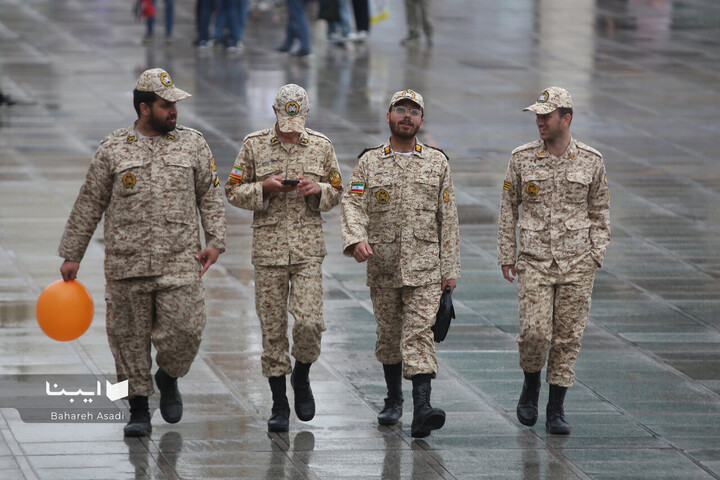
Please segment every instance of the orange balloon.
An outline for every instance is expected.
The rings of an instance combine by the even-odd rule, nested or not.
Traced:
[[[61,279],[52,283],[45,288],[38,299],[36,307],[36,315],[39,326],[48,337],[60,341],[69,341],[80,337],[89,327],[92,321],[94,310],[94,305],[91,295],[85,286],[78,280],[65,281]]]

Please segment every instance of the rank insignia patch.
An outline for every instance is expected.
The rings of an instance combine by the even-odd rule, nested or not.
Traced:
[[[511,183],[507,181],[505,181],[503,185],[503,190],[509,191],[511,187]]]
[[[529,196],[533,197],[538,195],[539,191],[539,189],[537,185],[531,182],[526,185],[526,186],[525,190],[528,195]]]
[[[365,189],[365,183],[360,182],[356,182],[351,184],[350,192],[353,193],[358,193],[363,194]]]
[[[239,180],[242,180],[244,173],[244,169],[240,167],[236,167],[234,166],[231,171],[229,176],[232,178]]]
[[[307,145],[308,143],[308,139],[306,138],[301,138],[300,140],[300,144]]]
[[[136,136],[132,135],[129,135],[126,140],[127,143],[132,143],[132,142],[136,141]]]
[[[386,146],[384,149],[384,153],[385,155],[389,155],[391,152],[391,148],[390,146]]]
[[[331,171],[329,174],[329,178],[331,186],[337,189],[341,188],[342,181],[340,173],[336,171]]]
[[[275,136],[271,138],[270,143],[274,145],[275,144],[279,143],[279,140],[277,136]]]
[[[214,185],[216,188],[220,183],[219,177],[215,176]]]
[[[212,157],[210,161],[210,164],[213,171],[215,172],[217,171],[214,157]]]
[[[125,187],[126,188],[131,189],[135,187],[136,182],[136,178],[132,173],[128,173],[123,176],[122,182]]]
[[[176,140],[176,137],[175,136],[171,134],[167,134],[167,137],[165,137],[169,140],[174,140],[172,141]]]
[[[449,188],[446,188],[443,193],[443,198],[444,202],[448,203],[450,199],[450,195]]]
[[[418,144],[416,144],[415,147],[415,151],[419,153],[423,152],[422,151],[422,146]]]
[[[378,203],[383,205],[389,203],[390,199],[389,197],[389,193],[385,190],[384,189],[380,189],[376,194],[376,198],[378,202]]]

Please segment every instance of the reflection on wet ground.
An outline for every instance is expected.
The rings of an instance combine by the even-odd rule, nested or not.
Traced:
[[[42,288],[59,278],[56,250],[64,224],[97,144],[106,134],[134,120],[130,92],[140,71],[162,65],[192,98],[179,104],[180,123],[202,130],[212,149],[222,178],[227,175],[245,134],[272,125],[271,103],[278,86],[292,82],[305,86],[311,98],[310,126],[332,138],[346,179],[363,148],[381,143],[388,136],[385,115],[391,92],[410,87],[424,94],[427,109],[421,137],[450,155],[461,219],[463,277],[454,298],[457,316],[447,340],[439,346],[440,372],[434,384],[433,403],[449,412],[446,427],[420,442],[409,438],[410,402],[399,427],[378,427],[375,418],[384,396],[381,368],[374,357],[375,327],[362,267],[341,255],[338,210],[324,216],[329,255],[324,264],[326,331],[321,359],[311,371],[319,415],[307,424],[292,417],[289,435],[266,433],[271,393],[259,370],[260,334],[253,306],[250,213],[230,207],[228,250],[206,276],[208,322],[201,351],[189,375],[181,381],[186,413],[180,424],[166,425],[156,411],[151,439],[122,441],[121,424],[24,424],[15,408],[0,409],[0,475],[3,479],[166,478],[323,479],[356,478],[629,479],[720,478],[720,172],[717,149],[720,72],[720,5],[707,0],[542,0],[433,2],[436,46],[400,47],[405,32],[403,2],[390,2],[390,17],[373,25],[369,41],[339,48],[326,42],[324,22],[313,24],[314,56],[299,60],[275,52],[285,28],[282,7],[252,13],[246,34],[244,54],[234,55],[219,49],[194,51],[194,4],[176,1],[176,32],[172,41],[140,42],[145,28],[131,17],[129,3],[94,0],[0,0],[0,89],[17,103],[0,109],[0,375],[106,374],[115,370],[104,330],[103,246],[98,233],[84,258],[79,277],[95,296],[95,321],[80,340],[63,344],[44,337],[34,320],[34,303]],[[537,137],[532,115],[520,111],[545,87],[556,84],[569,88],[575,102],[574,136],[604,152],[610,182],[613,236],[604,267],[598,273],[592,310],[577,368],[577,383],[568,393],[566,411],[574,431],[568,439],[546,436],[543,411],[535,428],[522,427],[513,416],[522,381],[513,337],[518,329],[515,287],[503,281],[495,260],[495,221],[509,151]]]

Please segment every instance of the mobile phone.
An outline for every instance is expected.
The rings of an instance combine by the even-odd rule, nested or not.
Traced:
[[[296,179],[285,179],[280,182],[284,185],[289,185],[294,186],[298,184],[299,184],[300,180]]]

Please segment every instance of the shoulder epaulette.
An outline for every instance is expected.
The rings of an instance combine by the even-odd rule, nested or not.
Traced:
[[[332,143],[330,139],[325,135],[320,132],[307,128],[306,129],[307,133],[310,135],[316,136],[328,141],[328,142]]]
[[[360,159],[365,153],[369,151],[378,149],[382,147],[384,145],[377,145],[379,146],[365,148],[358,156],[357,158]]]
[[[271,132],[271,129],[263,129],[265,130],[261,130],[253,132],[252,132],[245,136],[243,142],[248,139],[267,135]]]
[[[116,129],[104,138],[102,140],[99,145],[102,145],[112,141],[126,141],[131,138],[131,142],[136,140],[135,135],[133,128],[129,128],[125,127],[125,128]]]
[[[428,145],[424,145],[427,147],[434,150],[438,151],[444,156],[447,161],[449,161],[449,157],[448,156],[441,148]]]
[[[577,141],[576,140],[576,144],[579,149],[592,153],[602,158],[602,154],[599,151],[592,147],[581,142]]]
[[[511,151],[513,155],[515,155],[514,154],[522,151],[539,147],[542,141],[543,140],[535,140],[537,141],[530,142],[520,146]]]
[[[202,137],[204,135],[199,131],[190,127],[189,127],[178,125],[177,124],[176,129],[182,131],[186,131],[194,133]]]

